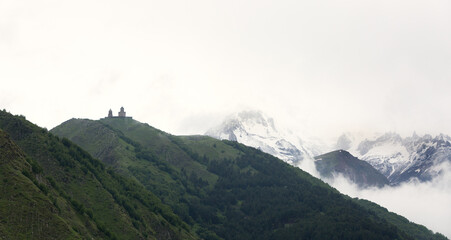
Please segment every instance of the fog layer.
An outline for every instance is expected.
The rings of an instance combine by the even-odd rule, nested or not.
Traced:
[[[443,174],[429,182],[425,182],[421,183],[414,180],[407,182],[395,187],[388,186],[380,189],[376,188],[361,189],[342,176],[337,176],[332,180],[328,183],[337,189],[341,192],[350,196],[366,199],[375,202],[391,211],[403,216],[415,223],[421,224],[434,231],[439,232],[451,239],[451,230],[450,226],[451,220],[451,167],[448,165],[444,167]]]

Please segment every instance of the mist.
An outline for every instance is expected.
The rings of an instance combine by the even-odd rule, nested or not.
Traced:
[[[413,134],[451,134],[451,93],[451,0],[422,1],[360,0],[340,1],[280,1],[270,0],[248,1],[181,0],[159,1],[137,0],[124,1],[2,0],[0,6],[0,108],[23,116],[40,126],[50,129],[71,118],[99,119],[106,116],[110,108],[115,113],[123,106],[129,116],[172,134],[203,134],[210,128],[219,124],[225,116],[246,109],[257,109],[277,118],[280,123],[295,132],[301,132],[322,139],[332,139],[347,131],[396,132],[404,136]],[[446,171],[442,176],[428,183],[410,182],[398,186],[379,189],[361,189],[338,175],[330,184],[345,194],[373,201],[413,221],[451,237],[451,171]],[[319,177],[313,163],[305,162],[300,167]]]
[[[451,64],[451,4],[448,0],[428,1],[378,1],[356,0],[339,2],[328,0],[319,2],[301,1],[176,1],[85,1],[25,1],[3,0],[0,6],[0,107],[25,116],[42,127],[51,128],[70,118],[77,117],[97,119],[105,116],[111,107],[115,113],[122,106],[136,119],[175,134],[202,134],[222,116],[247,108],[258,109],[298,127],[311,130],[312,134],[319,137],[336,136],[345,131],[392,131],[409,134],[413,132],[434,134],[441,133],[451,134],[451,113],[446,110],[451,99],[450,90]]]
[[[441,233],[451,239],[451,230],[450,226],[451,218],[451,166],[448,164],[443,166],[442,174],[429,182],[420,182],[416,180],[412,180],[404,183],[398,186],[388,186],[381,188],[370,188],[364,189],[360,188],[355,184],[351,182],[341,175],[336,176],[332,179],[325,181],[342,193],[350,196],[369,200],[378,204],[386,208],[390,211],[406,217],[410,221],[423,225],[435,232]]]

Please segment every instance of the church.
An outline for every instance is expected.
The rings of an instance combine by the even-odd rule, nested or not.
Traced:
[[[111,109],[110,109],[108,113],[108,117],[106,118],[133,118],[131,117],[127,117],[126,114],[126,113],[123,106],[122,108],[121,106],[120,111],[119,113],[118,111],[118,116],[113,116],[113,113]]]

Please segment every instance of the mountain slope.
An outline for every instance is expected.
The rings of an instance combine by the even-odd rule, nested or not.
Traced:
[[[318,141],[308,141],[302,140],[293,134],[288,134],[283,131],[277,129],[275,125],[273,119],[266,116],[263,113],[255,111],[244,111],[228,118],[219,126],[208,131],[207,135],[220,139],[225,139],[242,143],[246,145],[254,147],[279,158],[292,165],[308,171],[312,174],[327,180],[334,175],[342,174],[344,177],[362,187],[377,186],[381,186],[385,184],[384,177],[377,174],[371,166],[372,165],[363,167],[359,160],[354,160],[342,161],[346,158],[334,158],[341,161],[332,161],[332,158],[328,158],[323,161],[315,161],[315,156],[329,151],[327,147]],[[372,178],[371,180],[366,177]]]
[[[189,227],[154,195],[135,182],[121,176],[106,168],[104,164],[93,158],[86,152],[66,139],[60,139],[20,117],[14,116],[4,111],[0,111],[0,128],[9,134],[14,142],[36,163],[37,169],[41,169],[39,175],[35,175],[39,186],[46,189],[56,208],[67,209],[67,202],[70,208],[75,210],[75,213],[63,211],[61,219],[73,223],[75,231],[83,238],[114,239],[195,239],[188,231]]]
[[[98,121],[83,119],[72,119],[65,122],[51,131],[58,135],[68,137],[89,151],[105,163],[110,165],[123,175],[136,179],[149,190],[157,194],[165,204],[169,204],[176,213],[185,221],[194,225],[200,237],[209,238],[216,237],[215,233],[198,224],[193,217],[198,210],[196,205],[189,203],[202,201],[200,197],[207,196],[204,188],[210,188],[216,183],[218,176],[207,171],[207,166],[195,161],[173,141],[173,136],[132,119],[120,118],[110,119],[106,118]],[[239,152],[219,141],[215,149],[220,149],[223,158],[236,156]]]
[[[49,197],[48,190],[38,183],[36,178],[32,174],[39,171],[35,164],[31,160],[26,158],[25,154],[10,140],[6,133],[0,130],[0,174],[1,178],[0,187],[0,239],[62,239],[79,239],[80,235],[73,230],[76,226],[64,220],[63,215],[52,202]],[[34,167],[29,163],[31,162]]]
[[[327,178],[332,178],[334,174],[341,174],[352,181],[356,183],[361,187],[369,187],[373,186],[382,187],[389,184],[389,183],[385,176],[380,173],[376,170],[368,163],[352,156],[349,152],[342,150],[338,150],[315,157],[315,164],[318,171],[322,177]]]
[[[428,181],[439,175],[442,170],[441,165],[445,163],[451,163],[451,138],[445,135],[439,135],[435,137],[428,135],[420,137],[415,134],[411,137],[403,138],[399,135],[395,133],[388,133],[381,135],[377,135],[370,137],[363,136],[357,137],[353,134],[349,133],[341,135],[337,142],[337,146],[349,151],[360,159],[366,161],[388,178],[391,183],[395,185],[415,178],[421,181]]]
[[[342,195],[322,182],[299,169],[291,166],[270,155],[235,142],[221,141],[205,136],[187,136],[179,137],[171,135],[131,119],[108,118],[97,121],[78,119],[71,119],[52,130],[55,134],[69,138],[81,146],[86,146],[92,154],[97,154],[104,163],[110,164],[123,174],[132,176],[148,189],[156,194],[187,222],[193,226],[199,236],[208,239],[297,239],[301,238],[320,239],[328,239],[339,236],[343,239],[361,238],[372,239],[415,239],[406,232],[361,205],[358,201]],[[427,238],[442,239],[428,231]],[[98,132],[105,136],[99,138]]]
[[[222,124],[207,131],[206,135],[222,140],[236,141],[251,147],[257,148],[263,151],[279,158],[292,165],[298,166],[303,159],[311,159],[322,152],[323,148],[318,146],[321,144],[316,144],[311,141],[308,142],[299,138],[292,134],[290,134],[276,126],[273,119],[258,111],[243,111],[227,118]]]

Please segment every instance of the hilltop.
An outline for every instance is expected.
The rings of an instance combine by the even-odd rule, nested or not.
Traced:
[[[230,141],[221,141],[205,136],[174,136],[132,119],[107,118],[95,121],[86,119],[71,119],[50,131],[55,134],[73,141],[124,176],[134,179],[156,195],[186,222],[192,226],[198,236],[207,239],[297,239],[301,238],[326,239],[337,237],[343,239],[363,238],[368,239],[447,239],[439,234],[434,234],[422,226],[410,222],[406,219],[374,204],[345,196],[318,179],[305,172],[261,151]]]
[[[31,123],[21,116],[14,116],[4,111],[0,111],[1,149],[2,190],[0,209],[2,219],[0,223],[0,237],[5,238],[66,239],[197,239],[190,231],[190,227],[185,223],[167,206],[161,203],[160,199],[137,182],[122,176],[67,139],[58,137]]]

